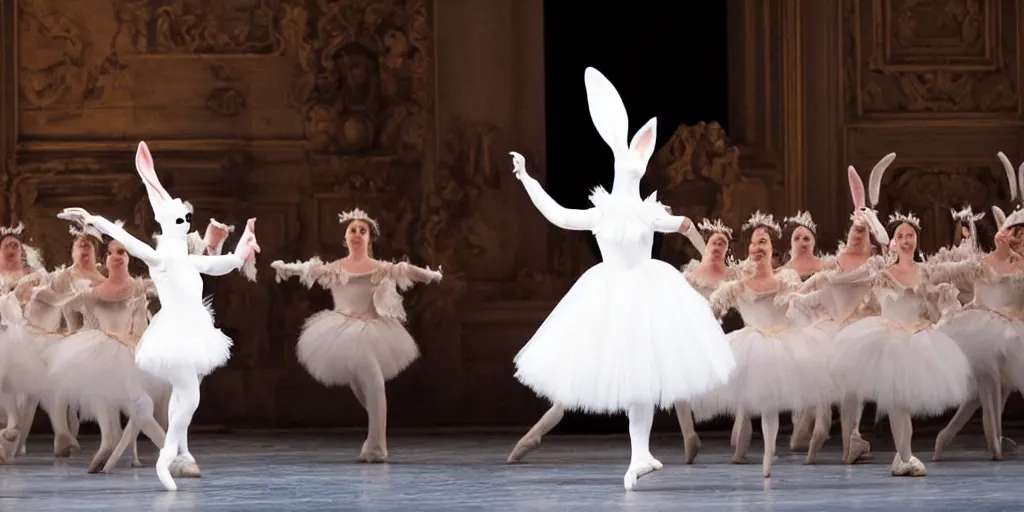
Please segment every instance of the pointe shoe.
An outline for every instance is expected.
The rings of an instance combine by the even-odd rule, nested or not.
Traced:
[[[161,455],[158,459],[156,465],[156,473],[161,483],[167,491],[177,491],[177,486],[172,477],[169,470],[170,465],[173,461],[173,457]]]
[[[850,442],[849,451],[844,460],[844,464],[854,464],[866,458],[870,453],[870,444],[858,435],[851,437]]]
[[[112,454],[112,449],[107,449],[97,452],[92,459],[88,467],[87,473],[92,474],[96,474],[101,472]]]
[[[386,463],[388,456],[386,448],[382,446],[378,447],[372,447],[364,442],[359,458],[359,462],[374,463]]]
[[[702,445],[700,439],[696,434],[691,437],[687,436],[684,440],[684,445],[686,457],[686,464],[693,464],[696,457]]]
[[[80,450],[80,446],[77,439],[66,434],[59,434],[55,437],[54,444],[54,458],[67,458],[71,456],[71,454]]]
[[[541,438],[537,437],[524,437],[517,443],[507,460],[508,464],[520,463],[525,456],[539,447],[541,443]]]
[[[170,464],[169,471],[172,477],[177,478],[201,478],[201,472],[196,462],[183,456],[179,456]]]
[[[661,462],[651,457],[639,461],[631,463],[624,477],[624,487],[626,491],[633,491],[635,488],[639,479],[640,478],[652,472],[657,471],[664,467]]]
[[[16,454],[18,453],[18,440],[20,433],[18,429],[12,429],[6,428],[2,431],[0,431],[0,448],[2,448],[4,456],[8,460],[14,459]]]
[[[920,460],[913,456],[907,462],[903,462],[897,453],[891,465],[891,472],[893,476],[899,476],[922,477],[927,475],[927,470]]]

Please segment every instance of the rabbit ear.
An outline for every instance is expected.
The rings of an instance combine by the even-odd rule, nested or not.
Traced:
[[[1017,184],[1018,198],[1024,205],[1024,192],[1021,191],[1024,189],[1024,162],[1019,167],[1017,171]]]
[[[958,213],[955,209],[951,208],[950,209],[951,216],[955,219],[957,217],[957,213]]]
[[[588,67],[585,71],[585,84],[587,92],[589,110],[595,127],[602,138],[616,154],[627,149],[628,118],[625,107],[616,89],[606,77],[594,68]]]
[[[857,211],[865,208],[865,195],[864,184],[855,168],[852,166],[848,166],[848,178],[852,201],[853,201],[854,210]]]
[[[1002,164],[1008,180],[1008,184],[1010,188],[1010,197],[1011,201],[1016,201],[1019,192],[1018,187],[1018,182],[1011,163],[1004,153],[1000,151],[997,156]]]
[[[880,160],[873,168],[869,177],[869,198],[871,206],[875,207],[879,201],[882,178],[886,170],[896,157],[896,153],[889,153]]]
[[[992,206],[991,208],[993,215],[994,220],[998,229],[1002,229],[1004,223],[1006,219],[1006,215],[1000,207],[996,206]]]
[[[164,201],[172,199],[161,185],[155,171],[153,160],[148,147],[145,142],[140,142],[138,148],[136,158],[136,163],[137,171],[144,183],[152,208],[157,209]]]
[[[630,149],[639,152],[643,161],[648,162],[654,152],[656,140],[656,118],[652,118],[635,134],[630,143]]]

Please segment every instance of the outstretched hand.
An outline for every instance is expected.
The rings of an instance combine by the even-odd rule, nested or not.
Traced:
[[[216,246],[225,241],[230,233],[234,231],[234,226],[230,226],[217,221],[211,218],[206,230],[204,238],[212,246]]]
[[[247,221],[246,226],[236,247],[235,254],[244,261],[254,259],[256,253],[260,253],[261,249],[258,244],[254,231],[254,225],[257,218],[251,218]]]
[[[85,209],[76,207],[67,208],[57,215],[57,218],[78,224],[84,227],[90,220],[92,216]]]
[[[509,153],[513,158],[513,172],[517,179],[521,181],[525,178],[529,178],[530,177],[527,172],[526,169],[525,157],[519,153],[514,151]]]

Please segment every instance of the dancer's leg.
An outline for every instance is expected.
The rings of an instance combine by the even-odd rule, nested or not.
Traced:
[[[777,412],[769,412],[761,414],[761,423],[764,442],[764,453],[762,465],[763,478],[769,478],[771,474],[771,468],[775,452],[777,437],[779,426],[779,416]]]
[[[624,477],[624,486],[627,491],[633,490],[637,483],[638,479],[649,473],[662,469],[662,464],[654,458],[649,449],[649,441],[650,433],[653,422],[655,408],[653,404],[638,404],[630,407],[628,413],[630,442],[631,440],[631,461],[628,469]]]
[[[101,432],[101,441],[100,446],[90,463],[88,469],[88,473],[99,473],[106,464],[113,452],[118,440],[122,436],[122,431],[120,423],[120,408],[115,406],[99,407],[96,411],[97,422]]]
[[[863,411],[863,403],[857,396],[849,395],[842,402],[840,407],[843,442],[843,460],[845,464],[853,464],[870,452],[870,445],[861,438],[859,427]]]
[[[696,431],[691,407],[689,403],[685,401],[680,401],[675,403],[675,410],[683,436],[686,459],[686,464],[692,464],[694,461],[701,447],[701,441]]]
[[[1002,460],[1001,443],[999,436],[999,415],[1001,395],[1000,383],[998,379],[990,375],[981,375],[978,380],[978,392],[982,407],[983,428],[992,460]]]
[[[959,431],[963,429],[977,410],[981,408],[982,404],[981,399],[977,397],[974,397],[960,405],[950,422],[937,434],[933,455],[933,461],[941,460],[943,452],[948,446]]]
[[[14,459],[17,454],[19,433],[21,408],[19,404],[17,395],[11,394],[4,394],[0,396],[7,414],[7,420],[5,428],[0,433],[0,456],[5,462],[9,462]]]
[[[814,463],[817,455],[828,438],[832,420],[832,410],[830,405],[826,405],[815,408],[813,431],[805,460],[806,465]]]
[[[378,463],[386,462],[388,456],[386,442],[386,428],[387,406],[384,380],[379,366],[375,360],[371,360],[367,364],[363,365],[353,384],[359,388],[365,402],[364,406],[368,415],[368,434],[358,459],[365,462]]]
[[[809,408],[793,413],[793,432],[790,439],[790,448],[794,451],[801,451],[809,449],[811,438],[816,416],[816,410]]]
[[[186,439],[189,426],[195,411],[199,405],[200,397],[199,378],[191,368],[180,368],[176,374],[168,375],[172,388],[169,406],[168,427],[164,445],[160,452],[156,467],[158,477],[166,490],[173,491],[178,488],[170,475],[170,465],[178,455],[181,441]]]
[[[537,448],[542,443],[542,438],[552,430],[564,418],[564,409],[555,403],[540,419],[517,443],[507,460],[507,463],[515,463],[519,462],[528,454]]]
[[[26,446],[27,438],[31,430],[40,403],[39,399],[33,396],[24,396],[24,402],[20,404],[20,417],[22,421],[17,440],[17,448],[19,456],[26,454]]]
[[[53,451],[54,457],[61,458],[69,458],[72,452],[80,450],[80,446],[71,429],[77,430],[78,424],[77,410],[72,410],[63,400],[59,400],[48,410],[51,426],[54,432]],[[70,415],[73,411],[74,415],[74,423],[71,422]]]
[[[926,469],[921,461],[914,457],[911,450],[912,438],[912,422],[910,414],[904,409],[893,409],[888,412],[889,420],[897,453],[892,463],[891,470],[893,476],[926,476]]]
[[[751,419],[745,410],[738,409],[735,418],[733,431],[734,445],[735,447],[732,462],[738,464],[746,464],[746,455],[749,450],[752,438],[752,424]]]

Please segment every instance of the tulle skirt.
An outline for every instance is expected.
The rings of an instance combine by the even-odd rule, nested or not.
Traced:
[[[148,389],[152,382],[160,382],[157,378],[146,373],[136,366],[134,350],[100,330],[84,329],[68,337],[55,353],[49,365],[49,378],[55,393],[70,405],[79,408],[85,419],[95,419],[95,412],[100,409],[108,410],[112,407],[123,408],[140,396],[149,394]]]
[[[676,401],[687,400],[723,385],[737,364],[721,327],[711,311],[707,300],[693,289],[680,272],[663,261],[649,260],[630,268],[608,263],[598,264],[583,274],[514,359],[517,369],[516,378],[540,395],[565,408],[597,412],[626,411],[632,404],[654,404],[663,409],[671,408]]]
[[[914,415],[938,415],[968,399],[973,389],[971,365],[966,356],[950,337],[933,327],[911,332],[891,321],[880,317],[870,317],[858,321],[843,329],[835,337],[837,353],[832,366],[832,375],[840,388],[865,400],[875,402],[881,411],[902,409]]]
[[[44,396],[49,389],[47,378],[47,367],[43,358],[44,340],[36,340],[36,335],[31,334],[23,325],[11,325],[0,331],[0,392],[11,394],[23,394],[40,398]]]
[[[172,378],[183,370],[193,371],[200,376],[205,376],[227,363],[233,341],[214,325],[212,314],[208,308],[199,306],[179,307],[164,307],[152,318],[139,343],[135,353],[135,361],[140,368],[162,379]]]
[[[694,400],[692,407],[696,418],[701,421],[723,414],[734,413],[738,407],[753,415],[802,410],[806,408],[828,405],[838,399],[838,393],[828,372],[828,363],[832,357],[832,344],[829,338],[805,328],[791,327],[774,332],[767,332],[748,326],[727,335],[737,363],[736,370],[726,385]]]
[[[967,358],[976,374],[999,375],[1003,368],[1023,372],[1024,368],[1018,370],[1012,365],[1003,365],[1007,358],[1012,352],[1020,352],[1024,347],[1024,323],[1010,319],[993,311],[981,308],[970,307],[961,310],[938,329],[955,341]]]
[[[396,320],[381,318],[362,319],[331,310],[326,310],[314,314],[306,320],[297,344],[297,358],[315,380],[326,386],[347,386],[371,365],[378,366],[385,381],[392,379],[419,357],[419,350],[414,340],[402,324]]]

